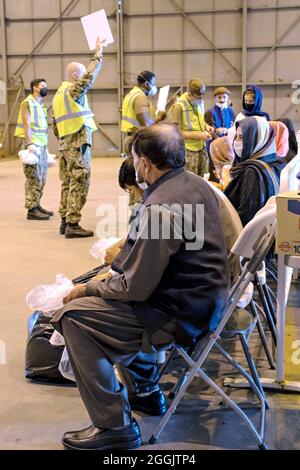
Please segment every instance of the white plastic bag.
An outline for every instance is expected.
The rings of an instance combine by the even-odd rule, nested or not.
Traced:
[[[23,149],[18,152],[18,155],[23,164],[32,165],[34,165],[38,163],[39,161],[39,159],[37,155],[29,150],[30,149]]]
[[[73,370],[71,365],[66,347],[65,347],[60,361],[59,366],[58,368],[63,377],[70,380],[75,382],[76,380],[75,379]],[[116,365],[114,365],[114,369],[116,376],[117,380],[121,383],[122,383],[122,379],[119,373],[118,369]]]
[[[58,368],[63,377],[65,377],[65,378],[75,382],[75,379],[73,370],[71,366],[69,358],[66,347],[65,347],[62,355],[60,363]]]
[[[113,245],[119,241],[120,241],[120,238],[117,238],[112,237],[108,238],[102,239],[93,244],[89,252],[92,256],[98,260],[99,260],[100,264],[104,264],[104,260],[107,248]]]
[[[54,154],[49,153],[48,149],[47,151],[47,160],[48,166],[49,168],[55,166],[57,163],[55,159],[56,159],[56,155]]]
[[[29,307],[34,310],[38,310],[44,312],[50,312],[55,311],[63,307],[63,299],[72,291],[73,285],[71,281],[62,274],[58,274],[56,277],[56,283],[51,285],[40,285],[35,287],[27,294],[26,298],[26,302]]]

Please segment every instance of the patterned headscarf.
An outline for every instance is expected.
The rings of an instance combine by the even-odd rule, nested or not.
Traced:
[[[286,157],[287,154],[289,150],[289,132],[287,127],[284,123],[277,121],[270,121],[270,126],[274,129],[276,137],[276,149],[277,157]]]

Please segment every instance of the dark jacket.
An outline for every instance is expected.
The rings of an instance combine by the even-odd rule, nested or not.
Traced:
[[[190,345],[198,337],[210,329],[214,331],[220,320],[228,297],[229,279],[229,271],[227,257],[220,220],[218,204],[214,194],[205,181],[195,175],[181,168],[171,171],[163,176],[146,190],[143,208],[142,212],[149,214],[149,224],[151,217],[151,209],[162,206],[170,207],[176,204],[182,209],[184,204],[192,206],[191,214],[193,230],[196,228],[196,205],[204,204],[204,227],[202,222],[204,237],[203,247],[196,249],[186,249],[185,231],[182,240],[167,240],[136,242],[133,237],[129,236],[122,251],[119,256],[113,263],[112,268],[120,273],[130,271],[130,264],[133,263],[133,269],[140,269],[137,264],[144,263],[143,270],[150,275],[144,279],[137,278],[135,282],[139,283],[141,290],[147,289],[147,283],[153,282],[153,270],[159,278],[150,295],[142,301],[137,301],[129,297],[136,313],[150,335],[160,328],[172,318],[176,318],[177,322],[176,333],[176,341],[183,345]],[[159,267],[161,257],[165,265]],[[137,233],[141,229],[137,220]],[[140,243],[140,248],[136,251],[136,243]],[[135,249],[135,260],[131,260]],[[170,253],[169,258],[165,253]],[[171,208],[170,214],[174,214]]]
[[[277,194],[280,180],[280,174],[285,165],[284,161],[276,159],[276,155],[269,158],[267,156],[260,159],[254,160],[250,159],[240,163],[234,168],[233,179],[226,188],[225,193],[239,214],[243,226],[245,226],[266,203],[270,197]],[[268,163],[269,171],[263,166],[262,162]]]
[[[205,122],[210,125],[214,127],[216,129],[221,128],[225,128],[229,129],[234,123],[235,119],[235,115],[234,111],[231,106],[227,108],[223,110],[222,110],[216,105],[213,106],[213,107],[208,110],[205,114]]]

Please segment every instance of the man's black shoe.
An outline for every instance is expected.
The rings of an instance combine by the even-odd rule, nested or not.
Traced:
[[[76,450],[95,450],[116,449],[125,450],[136,449],[142,445],[142,441],[139,427],[136,421],[133,419],[129,425],[124,428],[119,430],[101,429],[98,428],[93,425],[83,430],[71,432],[66,432],[63,437],[62,443],[65,447]]]
[[[159,416],[165,414],[167,409],[165,397],[161,389],[160,389],[146,396],[140,396],[138,395],[134,396],[130,396],[129,399],[130,405],[132,410],[141,411],[149,415],[154,416]]]
[[[39,205],[38,207],[39,211],[45,214],[50,216],[50,217],[54,215],[54,212],[52,211],[47,210],[42,207]]]
[[[76,224],[72,224],[68,223],[66,228],[65,231],[65,237],[68,238],[75,238],[92,237],[94,236],[94,232],[92,231],[83,229],[78,223]]]
[[[60,226],[59,231],[59,233],[62,235],[64,235],[66,230],[67,224],[66,220],[67,219],[63,218],[62,217]]]
[[[28,210],[27,215],[27,219],[30,220],[49,220],[50,218],[50,216],[41,212],[36,206],[35,208],[31,209]]]

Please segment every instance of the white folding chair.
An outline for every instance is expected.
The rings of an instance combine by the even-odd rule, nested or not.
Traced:
[[[218,340],[241,297],[252,280],[261,263],[270,249],[274,241],[275,235],[275,211],[268,211],[251,224],[250,228],[245,227],[233,248],[233,253],[239,256],[243,256],[245,260],[240,277],[231,289],[229,299],[221,321],[216,330],[208,334],[198,342],[191,355],[182,347],[174,344],[174,349],[180,355],[187,365],[187,369],[184,382],[180,377],[181,384],[166,413],[163,417],[153,433],[149,442],[153,444],[157,439],[177,407],[188,387],[197,375],[201,378],[219,394],[227,405],[238,414],[254,437],[258,445],[259,449],[264,450],[267,448],[264,441],[265,431],[266,402],[264,396],[259,389],[252,378],[224,349],[220,344]],[[222,356],[235,368],[239,371],[248,382],[260,403],[260,425],[258,430],[250,419],[246,414],[207,374],[202,368],[203,364],[207,358],[212,348],[217,349]]]
[[[230,335],[228,331],[228,338],[234,339],[236,336],[240,339],[245,355],[248,364],[253,377],[263,394],[263,392],[258,375],[255,364],[248,348],[248,343],[255,327],[256,326],[268,361],[271,369],[275,369],[274,359],[270,350],[263,326],[258,311],[259,307],[253,300],[251,295],[246,305],[239,304],[238,307],[244,308],[248,305],[252,316],[253,321],[249,324],[247,329],[235,330],[231,330]],[[207,182],[214,191],[218,199],[226,208],[226,217],[231,219],[231,227],[234,232],[235,239],[237,240],[243,229],[243,227],[238,213],[225,194],[216,187],[212,182]],[[263,300],[265,303],[265,307],[268,308],[267,298],[268,290],[264,296],[265,285],[262,286],[259,286],[260,294],[263,294]],[[232,265],[234,260],[234,256],[232,252],[229,258],[229,264]],[[275,330],[273,317],[270,318],[273,326],[273,334]],[[267,314],[271,316],[270,308]],[[248,231],[246,231],[246,235],[248,238]],[[242,238],[240,238],[240,244],[245,242],[241,242]],[[241,322],[245,324],[247,322]]]
[[[286,192],[289,191],[297,191],[298,189],[298,180],[296,176],[300,171],[300,153],[298,153],[286,166],[282,171],[280,177],[280,193]]]

